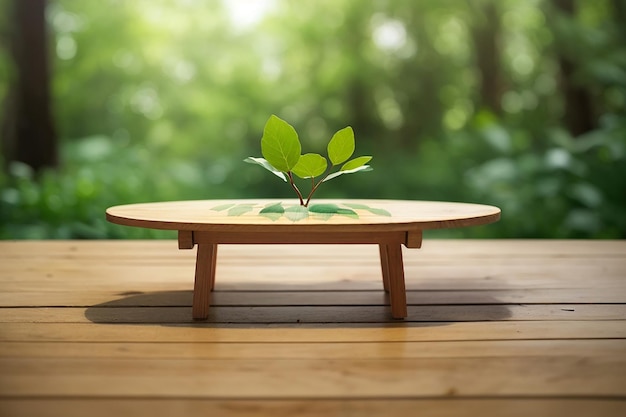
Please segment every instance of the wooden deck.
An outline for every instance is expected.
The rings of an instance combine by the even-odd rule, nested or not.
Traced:
[[[626,416],[626,241],[514,241],[428,240],[427,235],[422,249],[404,249],[408,310],[407,320],[392,320],[383,291],[377,246],[221,246],[217,269],[217,281],[207,322],[193,322],[191,315],[195,251],[178,251],[176,241],[0,241],[0,416],[113,416],[132,415],[319,416],[368,415],[471,416]]]

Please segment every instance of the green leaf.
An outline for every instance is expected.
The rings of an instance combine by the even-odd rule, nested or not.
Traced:
[[[354,203],[344,203],[342,204],[346,206],[355,209],[360,209],[369,210],[370,208],[370,207],[364,204]]]
[[[266,206],[260,211],[260,214],[269,213],[276,213],[281,214],[285,212],[285,210],[281,202],[277,203],[273,203]]]
[[[310,212],[314,219],[325,221],[327,221],[335,214],[333,213],[312,213]]]
[[[240,216],[249,212],[253,210],[253,205],[251,204],[240,204],[235,206],[228,210],[228,215],[231,216]]]
[[[359,209],[368,211],[373,214],[378,215],[390,217],[392,216],[391,213],[386,210],[379,208],[370,207],[366,205],[362,204],[354,203],[344,203],[345,206],[355,209]]]
[[[267,218],[274,222],[278,220],[284,214],[276,213],[259,213],[260,216]]]
[[[280,178],[287,183],[287,178],[285,174],[272,166],[266,159],[262,158],[253,157],[249,157],[243,160],[245,162],[259,165],[271,172]]]
[[[338,205],[330,203],[325,203],[323,204],[316,204],[312,205],[309,207],[309,211],[313,213],[330,213],[334,214],[338,213],[339,208],[340,209]]]
[[[236,205],[234,203],[230,203],[228,204],[224,204],[216,206],[211,208],[211,210],[216,211],[222,211],[232,207]]]
[[[273,221],[278,220],[283,214],[285,210],[281,202],[277,203],[273,203],[266,206],[259,212],[259,215],[268,218]]]
[[[337,214],[344,215],[352,218],[357,219],[359,218],[358,214],[354,211],[350,209],[343,208],[339,208],[337,212]]]
[[[355,149],[355,142],[353,129],[349,126],[336,132],[331,139],[327,147],[328,155],[330,160],[333,165],[337,165],[343,163],[351,157]]]
[[[291,171],[300,158],[301,148],[297,133],[293,127],[285,121],[272,114],[266,123],[261,141],[261,149],[263,157],[275,168],[280,171],[285,172]]]
[[[290,220],[295,222],[303,219],[307,218],[309,213],[307,208],[303,206],[293,206],[286,209],[285,210],[285,216]]]
[[[316,214],[324,214],[331,215],[335,214],[344,215],[353,218],[359,218],[358,214],[354,211],[346,208],[342,208],[335,204],[329,203],[324,203],[322,204],[316,204],[309,207],[309,211]]]
[[[341,167],[341,171],[350,171],[360,167],[368,163],[372,158],[371,156],[362,156],[353,159],[347,162]]]
[[[341,170],[331,174],[326,177],[323,181],[324,182],[328,181],[337,177],[344,174],[349,174],[362,171],[364,172],[369,171],[373,170],[372,169],[369,165],[362,165],[362,166],[349,170]]]
[[[298,162],[293,168],[292,170],[294,174],[301,178],[314,178],[318,176],[323,174],[326,170],[328,165],[327,160],[322,156],[318,154],[313,153],[309,153],[301,156]]]
[[[391,213],[386,210],[378,208],[370,208],[367,210],[373,214],[383,216],[390,217],[392,216]]]

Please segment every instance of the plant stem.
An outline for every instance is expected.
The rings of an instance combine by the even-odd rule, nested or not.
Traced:
[[[288,170],[287,174],[289,179],[289,182],[292,187],[297,194],[300,202],[300,205],[306,207],[306,205],[303,200],[303,197],[300,191],[294,182],[292,172]],[[307,203],[308,205],[308,201],[307,199]]]
[[[319,187],[324,181],[331,173],[331,171],[334,166],[335,165],[332,165],[329,170],[316,185],[314,182],[314,180],[312,177],[312,183],[313,185],[311,190],[308,196],[305,204],[302,204],[306,207],[308,207],[308,205],[313,195]]]

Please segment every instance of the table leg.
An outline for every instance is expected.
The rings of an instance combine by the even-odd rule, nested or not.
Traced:
[[[210,303],[210,293],[213,289],[215,281],[216,262],[217,248],[217,244],[198,244],[193,297],[192,314],[194,320],[204,320],[208,318],[208,311]]]
[[[388,271],[388,280],[389,292],[392,317],[398,319],[407,317],[407,311],[406,296],[402,250],[400,243],[384,244],[387,259]]]
[[[211,258],[212,260],[210,264],[210,291],[214,290],[216,275],[216,269],[217,253],[218,245],[213,243],[212,247],[212,251]]]
[[[389,291],[389,263],[387,253],[387,244],[379,244],[380,262],[381,262],[382,278],[384,291],[388,293]]]

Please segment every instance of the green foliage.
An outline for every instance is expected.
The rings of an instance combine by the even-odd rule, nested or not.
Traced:
[[[355,147],[354,133],[352,127],[347,127],[335,133],[328,144],[327,149],[328,155],[333,165],[338,165],[348,160],[352,155],[354,153]]]
[[[0,175],[0,238],[55,238],[59,239],[82,238],[152,238],[175,237],[172,233],[145,229],[120,227],[105,221],[104,210],[113,205],[145,201],[148,196],[164,197],[177,192],[190,198],[199,192],[192,184],[198,177],[197,173],[175,161],[160,160],[156,161],[137,146],[116,148],[114,141],[104,137],[92,137],[64,146],[63,157],[66,163],[62,171],[46,171],[38,179],[29,167],[17,162],[11,163],[8,175]]]
[[[258,137],[270,113],[283,115],[307,141],[307,152],[327,156],[327,167],[335,163],[335,175],[367,166],[367,160],[341,161],[341,149],[330,151],[328,139],[348,123],[359,133],[359,150],[376,157],[376,170],[366,177],[343,175],[340,181],[324,181],[325,198],[381,198],[464,201],[499,205],[504,211],[500,222],[484,227],[432,232],[427,236],[514,238],[626,238],[626,50],[623,17],[613,0],[574,1],[575,13],[563,13],[552,0],[412,1],[317,0],[313,2],[278,0],[252,24],[239,24],[229,16],[237,1],[108,0],[92,1],[57,0],[49,2],[54,112],[61,140],[62,168],[35,176],[28,167],[9,161],[10,170],[0,173],[0,238],[123,238],[176,237],[169,233],[107,224],[103,210],[115,204],[182,199],[290,197],[291,189],[250,169],[241,169],[239,160],[258,152]],[[573,133],[567,122],[567,103],[587,103],[592,125],[584,134]],[[15,74],[9,47],[0,49],[0,99],[6,99]],[[302,169],[292,165],[293,177],[317,175],[322,160],[315,158]],[[8,34],[12,17],[6,10],[11,1],[0,0],[0,32]],[[249,158],[285,181],[288,176],[262,158]],[[496,100],[487,106],[484,81],[493,81]],[[493,76],[482,74],[485,58],[493,58]],[[566,87],[584,91],[587,100],[567,96]],[[277,206],[263,214],[286,216]],[[489,5],[496,6],[495,19],[484,12]],[[562,71],[563,61],[571,68],[567,78]],[[487,49],[494,38],[499,50]],[[476,36],[495,29],[495,36]],[[362,214],[365,209],[341,206]]]
[[[307,218],[309,214],[307,207],[300,205],[298,206],[292,206],[285,209],[285,216],[290,220],[294,222]]]
[[[365,165],[373,158],[369,156],[361,156],[347,162],[341,167],[339,171],[330,174],[321,181],[324,182],[334,178],[341,175],[364,171],[369,171],[373,169],[369,165]]]
[[[261,141],[261,145],[262,155],[269,164],[277,170],[285,173],[290,172],[299,161],[301,149],[301,145],[296,132],[292,126],[273,114],[266,123]]]
[[[263,158],[248,157],[243,161],[250,163],[259,165],[271,172],[280,178],[287,183],[287,178],[285,174],[281,171],[275,168],[265,159]]]
[[[278,220],[285,212],[285,210],[281,203],[274,203],[276,204],[271,204],[267,206],[260,210],[259,214],[268,218],[273,221]]]
[[[310,206],[296,205],[289,204],[285,205],[281,202],[270,203],[259,209],[259,205],[252,203],[226,204],[213,207],[210,210],[220,212],[228,216],[240,216],[248,214],[263,216],[273,221],[277,221],[283,217],[293,222],[297,222],[308,218],[312,218],[318,220],[327,220],[336,215],[357,219],[363,214],[379,216],[392,216],[389,212],[383,209],[362,204],[346,203],[339,204],[331,203],[325,203],[311,204]]]
[[[326,158],[318,154],[309,153],[301,156],[297,164],[293,168],[293,173],[299,177],[304,179],[309,178],[315,178],[323,174],[327,170],[328,164]]]
[[[264,158],[248,157],[243,161],[259,165],[283,179],[288,181],[298,196],[301,206],[307,207],[313,195],[321,184],[340,175],[371,170],[367,163],[371,160],[372,156],[363,156],[355,158],[345,163],[338,171],[332,172],[333,168],[349,159],[355,151],[355,142],[353,129],[349,126],[336,132],[327,145],[328,156],[331,162],[331,166],[329,171],[327,159],[319,154],[311,153],[300,155],[301,147],[297,132],[289,123],[272,114],[266,123],[261,141],[261,147]],[[303,179],[311,179],[311,190],[306,200],[294,182],[292,173]],[[315,178],[326,174],[316,183]]]
[[[359,216],[355,211],[348,208],[342,208],[335,204],[316,204],[310,206],[309,211],[313,213],[326,214],[337,214],[347,216],[353,218],[358,218]]]

